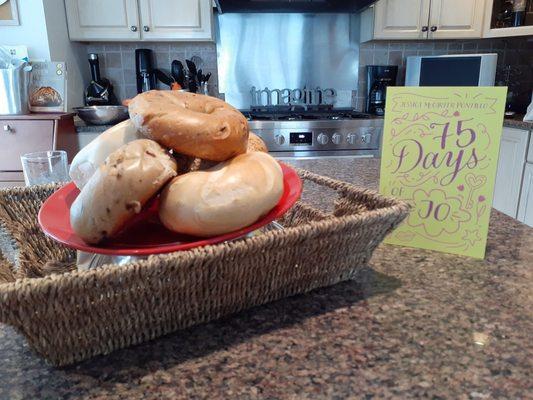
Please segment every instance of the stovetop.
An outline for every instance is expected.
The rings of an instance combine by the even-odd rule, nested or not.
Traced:
[[[287,107],[283,109],[278,108],[274,109],[240,110],[249,121],[293,121],[334,120],[343,120],[366,119],[373,118],[368,114],[355,111],[349,108],[326,108],[304,109],[296,109]]]

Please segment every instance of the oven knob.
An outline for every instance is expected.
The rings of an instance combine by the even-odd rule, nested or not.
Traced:
[[[276,135],[275,134],[274,140],[275,138],[275,142],[279,145],[283,145],[285,142],[285,137],[282,135],[278,135],[280,134]]]
[[[347,142],[352,145],[358,144],[357,143],[357,134],[349,134],[347,137]]]
[[[317,136],[317,140],[319,144],[324,145],[328,143],[329,139],[327,135],[323,133],[321,133]]]
[[[342,139],[342,135],[337,133],[334,133],[332,136],[332,142],[337,145],[341,144]]]

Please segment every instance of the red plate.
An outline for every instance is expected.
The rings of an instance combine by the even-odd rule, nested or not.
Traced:
[[[112,255],[146,255],[164,253],[190,249],[195,247],[213,244],[237,238],[260,228],[279,218],[289,210],[300,197],[302,190],[302,183],[295,170],[284,164],[280,163],[284,176],[284,192],[278,204],[269,213],[252,225],[234,232],[210,238],[201,238],[178,234],[170,231],[161,224],[158,217],[158,198],[156,198],[138,215],[128,225],[119,235],[97,246],[88,245],[73,232],[70,223],[70,207],[80,192],[72,182],[64,186],[50,196],[43,204],[38,215],[39,224],[46,235],[66,246],[87,252]]]

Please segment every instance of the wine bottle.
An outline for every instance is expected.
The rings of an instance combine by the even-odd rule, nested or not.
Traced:
[[[512,26],[516,27],[525,25],[524,24],[525,16],[526,4],[526,0],[513,0],[513,21]]]

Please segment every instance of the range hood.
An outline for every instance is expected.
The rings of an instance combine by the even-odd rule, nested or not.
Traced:
[[[248,12],[263,13],[288,13],[292,12],[307,13],[354,13],[359,11],[375,2],[377,0],[275,0],[271,1],[267,0],[215,0],[219,13],[244,13]]]

